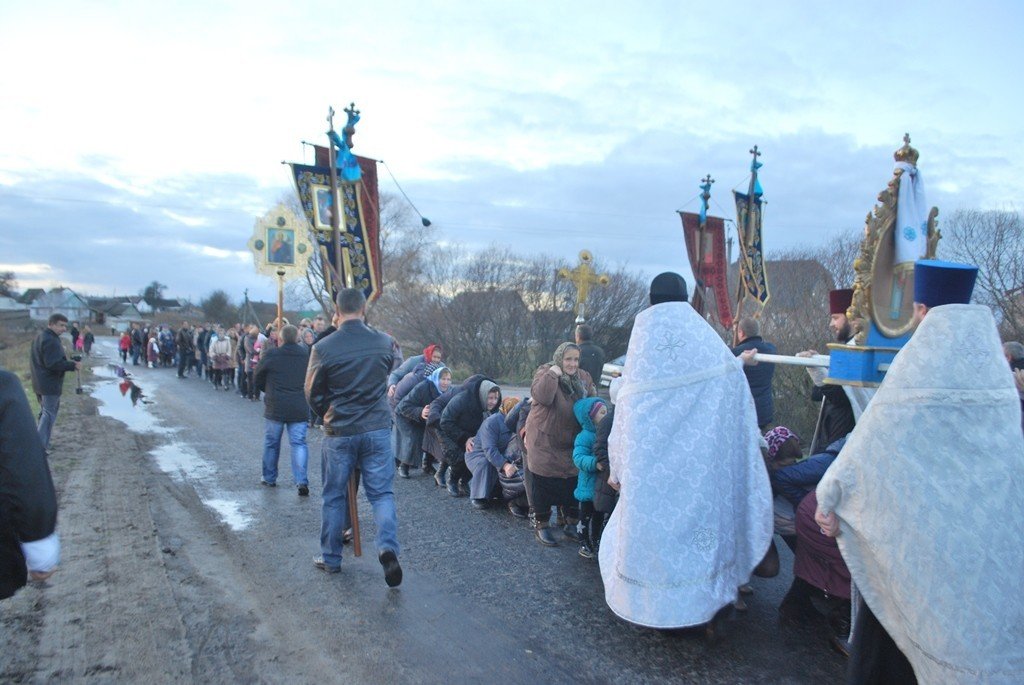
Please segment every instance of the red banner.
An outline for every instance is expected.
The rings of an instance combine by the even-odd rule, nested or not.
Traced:
[[[728,290],[724,219],[708,215],[701,240],[700,216],[694,213],[680,212],[682,220],[686,247],[691,267],[697,283],[694,294],[691,300],[693,306],[703,317],[707,308],[707,300],[709,295],[715,300],[718,319],[723,327],[731,328],[733,320]]]

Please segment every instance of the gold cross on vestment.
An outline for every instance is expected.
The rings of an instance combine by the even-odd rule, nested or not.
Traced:
[[[558,277],[572,282],[576,287],[577,292],[576,303],[577,323],[583,323],[584,307],[591,285],[597,285],[606,286],[610,284],[610,277],[606,274],[597,274],[592,267],[593,255],[587,250],[583,250],[579,253],[580,263],[575,269],[560,268],[557,273]]]

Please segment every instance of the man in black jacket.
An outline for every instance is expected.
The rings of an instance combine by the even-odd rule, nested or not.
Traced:
[[[773,420],[774,408],[772,387],[775,365],[771,363],[763,363],[755,365],[745,365],[744,370],[755,404],[758,426],[762,433],[767,430]],[[773,354],[777,352],[775,345],[764,340],[760,334],[760,323],[756,318],[744,317],[738,323],[738,345],[731,350],[737,356],[746,351],[753,349],[760,353]]]
[[[346,287],[338,295],[338,330],[313,345],[305,382],[305,396],[316,414],[323,417],[325,433],[322,445],[323,497],[321,539],[321,556],[313,560],[316,567],[329,573],[339,572],[348,499],[348,483],[355,466],[360,469],[366,496],[372,506],[377,529],[376,546],[388,586],[395,587],[401,583],[402,571],[398,561],[397,519],[392,488],[395,467],[390,435],[392,418],[386,396],[388,375],[394,362],[393,341],[391,337],[367,326],[364,321],[366,300],[361,290]]]
[[[63,385],[63,377],[66,372],[80,370],[81,362],[68,360],[59,337],[67,330],[68,318],[62,314],[56,313],[49,317],[47,328],[43,329],[34,341],[31,351],[31,372],[33,387],[40,405],[40,412],[38,424],[38,434],[44,448],[49,450],[50,436],[58,414]]]
[[[581,324],[576,328],[575,341],[580,350],[580,358],[579,367],[588,372],[596,388],[599,389],[604,362],[604,350],[593,341],[593,330],[589,325]]]
[[[309,355],[305,348],[298,344],[298,329],[289,324],[281,329],[282,346],[270,349],[262,355],[254,374],[254,381],[257,392],[264,392],[265,414],[266,422],[261,484],[271,487],[276,486],[282,434],[287,429],[291,451],[292,472],[300,496],[309,496],[307,471],[308,455],[306,440],[309,408],[304,395],[304,384]]]
[[[177,377],[184,378],[191,373],[191,361],[194,357],[193,331],[187,321],[183,323],[176,336],[176,343],[178,356]]]
[[[59,560],[60,546],[56,531],[57,505],[55,493],[43,446],[39,438],[25,394],[17,377],[6,370],[0,370],[0,600],[8,597],[25,584],[29,576],[35,580],[43,580],[53,573]]]

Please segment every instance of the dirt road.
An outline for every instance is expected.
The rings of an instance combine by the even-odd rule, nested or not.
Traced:
[[[756,582],[750,612],[735,622],[733,637],[711,651],[701,641],[670,637],[617,621],[604,605],[596,564],[580,559],[571,545],[545,550],[534,542],[525,524],[500,511],[475,512],[466,501],[441,495],[428,478],[395,479],[405,580],[398,591],[386,588],[373,549],[373,526],[367,503],[361,498],[364,557],[344,559],[342,573],[328,577],[312,568],[319,532],[319,431],[310,433],[310,498],[299,498],[292,484],[286,448],[277,489],[259,487],[263,407],[196,379],[178,381],[171,370],[132,369],[152,403],[132,408],[100,360],[90,394],[62,404],[50,460],[61,497],[60,531],[64,547],[62,567],[46,584],[29,587],[0,606],[0,682],[282,682],[399,683],[466,682],[542,683],[581,682],[838,682],[844,664],[825,649],[821,628],[779,630],[774,610],[790,577]],[[113,353],[108,341],[100,340],[99,352]]]

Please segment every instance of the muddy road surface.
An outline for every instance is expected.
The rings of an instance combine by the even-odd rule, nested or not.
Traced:
[[[262,406],[195,378],[177,380],[174,370],[128,366],[146,397],[134,408],[106,363],[115,359],[113,340],[101,338],[87,394],[62,403],[50,458],[61,501],[62,566],[49,581],[28,587],[0,605],[0,682],[393,683],[489,682],[512,683],[841,683],[845,662],[827,649],[825,623],[796,628],[779,625],[776,608],[791,580],[791,556],[783,549],[783,572],[775,579],[755,581],[747,613],[737,614],[723,643],[708,647],[700,637],[669,635],[624,624],[605,607],[597,562],[581,559],[572,543],[544,549],[534,541],[527,524],[501,509],[476,512],[465,498],[452,499],[421,474],[395,481],[404,580],[399,589],[387,589],[373,546],[373,520],[367,501],[360,495],[363,556],[355,559],[347,547],[341,573],[325,576],[310,563],[319,550],[320,502],[320,431],[310,431],[310,497],[299,497],[291,478],[287,446],[283,447],[277,488],[260,486],[263,427]]]

